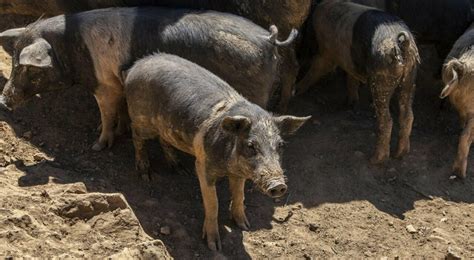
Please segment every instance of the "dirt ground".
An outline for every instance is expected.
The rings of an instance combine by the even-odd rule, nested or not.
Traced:
[[[289,112],[298,115],[313,115],[313,120],[289,140],[284,156],[284,163],[289,181],[289,194],[283,198],[275,201],[259,193],[248,183],[246,190],[247,215],[252,225],[250,232],[243,232],[234,225],[228,212],[229,196],[227,180],[219,182],[219,220],[223,251],[219,253],[210,252],[201,237],[203,210],[198,182],[196,176],[179,174],[167,169],[157,143],[150,144],[154,174],[151,183],[142,182],[135,174],[132,142],[129,135],[119,138],[112,149],[97,153],[90,149],[98,133],[99,113],[92,95],[79,88],[41,95],[13,113],[0,112],[0,256],[40,256],[103,257],[113,255],[120,257],[167,257],[167,252],[176,259],[230,258],[234,259],[291,258],[363,258],[400,257],[405,258],[458,256],[464,258],[474,258],[474,166],[471,158],[467,180],[450,179],[450,168],[455,154],[459,129],[456,114],[448,107],[442,111],[437,96],[442,85],[431,77],[438,61],[426,50],[418,82],[411,153],[401,161],[393,159],[382,166],[371,166],[368,161],[375,144],[375,119],[366,88],[362,90],[362,103],[357,111],[348,110],[345,105],[344,79],[341,73],[335,73],[323,81],[308,95],[294,99]],[[3,53],[0,57],[0,69],[8,74],[8,57]],[[186,158],[188,167],[192,170],[192,158]]]

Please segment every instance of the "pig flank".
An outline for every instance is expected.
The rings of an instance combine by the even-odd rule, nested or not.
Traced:
[[[461,125],[464,129],[459,138],[458,151],[457,156],[453,165],[453,171],[460,177],[466,177],[467,165],[467,161],[470,147],[474,138],[474,59],[474,23],[456,42],[448,56],[443,67],[443,79],[445,86],[440,95],[441,98],[449,97],[450,102],[457,110],[461,121]]]
[[[404,23],[399,19],[391,15],[372,8],[344,1],[323,1],[314,11],[312,24],[316,35],[319,51],[313,60],[310,70],[295,88],[298,94],[303,93],[323,76],[339,66],[349,74],[348,85],[349,99],[350,103],[358,103],[358,82],[366,83],[372,92],[378,123],[378,138],[376,151],[371,160],[372,163],[380,163],[388,159],[390,151],[390,139],[393,124],[388,105],[395,90],[400,86],[400,128],[398,149],[395,156],[400,157],[406,154],[410,148],[409,138],[411,131],[413,120],[412,104],[414,91],[414,81],[419,60],[418,50],[413,37]]]
[[[225,82],[207,70],[189,61],[173,55],[165,54],[157,54],[139,60],[129,71],[125,72],[125,94],[132,123],[133,142],[135,146],[137,170],[146,180],[149,169],[148,155],[144,147],[145,140],[159,137],[161,143],[178,149],[196,157],[196,172],[199,178],[205,211],[204,234],[207,238],[209,248],[213,250],[220,249],[220,243],[217,219],[218,206],[215,188],[216,178],[225,176],[229,177],[232,200],[231,212],[234,219],[241,228],[248,229],[249,224],[244,211],[244,184],[246,179],[252,180],[262,192],[272,197],[282,196],[286,191],[286,179],[282,170],[280,157],[282,141],[281,135],[294,133],[310,117],[300,118],[289,116],[274,117],[260,107],[247,101]]]
[[[292,33],[287,41],[279,41],[264,29],[241,17],[212,11],[193,11],[181,9],[150,8],[113,8],[96,10],[42,20],[30,26],[21,34],[15,47],[17,55],[14,59],[13,76],[4,91],[4,102],[13,106],[27,97],[20,96],[21,92],[34,94],[40,92],[40,88],[27,90],[33,84],[24,84],[15,77],[21,74],[22,66],[18,66],[19,53],[26,47],[43,38],[52,47],[46,51],[53,61],[52,68],[48,67],[47,71],[57,70],[62,79],[58,81],[89,86],[94,93],[101,112],[102,134],[92,149],[99,150],[112,145],[114,138],[114,122],[118,124],[115,133],[121,133],[126,126],[126,114],[123,110],[124,104],[120,79],[122,69],[128,67],[137,59],[158,50],[179,55],[199,64],[215,73],[233,86],[237,91],[256,104],[265,108],[273,92],[273,85],[277,77],[279,55],[276,47],[292,41],[297,33]],[[48,79],[49,86],[55,83]],[[272,30],[274,34],[278,35],[277,30]]]

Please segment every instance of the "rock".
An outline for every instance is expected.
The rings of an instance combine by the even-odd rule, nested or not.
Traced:
[[[31,139],[33,137],[33,133],[30,131],[28,131],[24,133],[23,134],[22,136],[26,139]]]
[[[11,157],[7,155],[4,155],[3,158],[4,162],[7,164],[11,163],[12,161]]]
[[[316,224],[311,223],[310,225],[309,223],[309,230],[315,232],[319,229],[319,226]]]
[[[448,246],[448,252],[445,258],[447,260],[458,260],[462,259],[458,251],[459,250],[457,250],[450,246],[449,248]]]
[[[394,168],[390,168],[390,170],[389,168],[387,172],[389,173],[393,173],[392,174],[397,172],[398,171]]]
[[[160,228],[160,233],[164,235],[170,235],[171,233],[170,227],[168,226],[164,226]]]
[[[46,156],[42,153],[37,153],[33,155],[33,158],[34,160],[39,162],[45,160],[46,158]]]
[[[228,232],[226,233],[231,233],[232,231],[232,230],[229,226],[225,225],[224,224],[224,229]]]
[[[359,151],[355,151],[354,154],[355,157],[360,158],[364,158],[365,156],[365,154],[363,152]]]
[[[407,231],[412,234],[417,232],[416,228],[412,225],[410,224],[411,225],[407,225],[406,228]]]

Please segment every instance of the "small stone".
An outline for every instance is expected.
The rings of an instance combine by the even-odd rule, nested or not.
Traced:
[[[355,151],[354,153],[355,157],[360,158],[364,158],[365,156],[365,154],[363,152],[359,151]]]
[[[39,145],[41,147],[43,147],[45,144],[45,142],[40,142]]]
[[[4,161],[8,164],[11,163],[12,160],[10,156],[4,155],[3,157]]]
[[[445,217],[441,219],[440,222],[445,222],[449,219]]]
[[[387,172],[390,173],[395,173],[398,171],[394,168],[390,168],[390,170],[389,168]]]
[[[448,247],[448,252],[445,259],[448,260],[458,260],[462,259],[460,255],[457,251],[458,250],[454,250],[452,246]]]
[[[34,160],[37,161],[43,161],[45,159],[45,155],[41,153],[37,153],[33,155]]]
[[[33,137],[33,133],[30,131],[28,131],[24,133],[23,134],[22,136],[26,139],[31,139]]]
[[[229,233],[233,232],[232,231],[232,230],[229,226],[225,225],[224,224],[224,229]]]
[[[407,225],[406,228],[407,231],[412,234],[417,232],[416,228],[412,225],[410,224],[411,225]]]
[[[168,226],[164,226],[160,228],[160,233],[164,235],[170,235],[171,233],[170,227]]]
[[[393,227],[394,226],[394,222],[393,221],[389,221],[388,225],[389,223],[389,226]]]
[[[316,224],[311,223],[310,225],[309,223],[309,230],[315,232],[319,229],[319,226]]]
[[[273,200],[275,201],[273,202],[278,203],[282,201],[280,198],[277,198]]]
[[[448,178],[451,180],[453,180],[457,178],[457,176],[456,175],[452,175]]]

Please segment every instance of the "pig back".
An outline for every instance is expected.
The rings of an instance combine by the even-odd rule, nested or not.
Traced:
[[[113,8],[90,11],[66,17],[66,29],[71,24],[79,24],[70,28],[77,27],[80,34],[91,53],[97,77],[101,81],[113,76],[119,76],[122,68],[133,63],[136,59],[157,51],[161,51],[175,54],[195,62],[211,71],[231,84],[234,88],[252,101],[257,102],[262,95],[269,95],[272,90],[272,86],[275,79],[278,60],[278,54],[275,48],[268,40],[269,32],[244,18],[212,11],[192,11],[181,9],[151,8]],[[77,33],[66,30],[66,33]]]
[[[157,129],[160,136],[169,142],[175,145],[185,152],[192,153],[190,148],[194,137],[204,122],[215,116],[216,108],[220,109],[239,102],[247,102],[235,90],[222,80],[207,70],[191,62],[174,55],[162,54],[156,54],[144,58],[137,62],[127,73],[125,84],[125,94],[129,108],[129,113],[134,125],[150,127]]]

